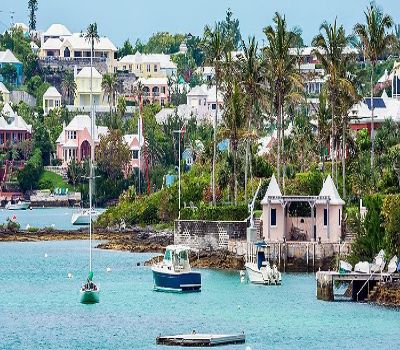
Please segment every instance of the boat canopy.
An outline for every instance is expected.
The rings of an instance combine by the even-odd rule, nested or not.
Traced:
[[[178,254],[182,251],[189,251],[191,248],[189,246],[181,245],[170,245],[166,247],[166,250],[172,251]]]

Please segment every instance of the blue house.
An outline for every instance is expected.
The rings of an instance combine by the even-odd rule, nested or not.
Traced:
[[[22,64],[14,55],[8,48],[6,51],[0,51],[0,67],[1,69],[4,65],[9,64],[13,65],[16,69],[16,78],[14,82],[11,83],[19,87],[22,83],[23,77],[23,66]],[[0,74],[0,81],[4,81],[4,79]]]

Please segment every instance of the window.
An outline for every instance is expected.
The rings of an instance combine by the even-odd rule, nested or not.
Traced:
[[[339,218],[338,223],[339,221],[339,227],[341,224],[341,211],[339,208],[339,215],[338,220]]]
[[[151,66],[148,64],[146,69],[148,73],[149,72],[151,71]]]
[[[211,106],[212,110],[216,110],[216,104],[213,103]]]
[[[271,208],[271,226],[276,226],[276,208]]]
[[[139,151],[137,150],[132,150],[131,153],[132,160],[137,160],[139,157]]]
[[[165,86],[162,86],[161,89],[161,93],[165,94],[166,90]]]
[[[60,101],[58,100],[55,101],[55,106],[58,107],[60,106]]]
[[[154,65],[154,72],[157,72],[158,70],[158,69],[157,65]]]
[[[324,226],[327,226],[328,220],[328,211],[325,207],[324,212]]]

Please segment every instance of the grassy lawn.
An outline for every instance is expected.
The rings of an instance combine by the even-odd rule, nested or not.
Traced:
[[[42,189],[49,189],[52,191],[56,188],[68,188],[69,191],[74,191],[73,186],[64,181],[61,176],[52,172],[44,170],[39,180],[39,188]]]

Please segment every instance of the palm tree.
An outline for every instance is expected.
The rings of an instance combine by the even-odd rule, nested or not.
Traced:
[[[395,42],[396,39],[394,35],[387,33],[387,30],[391,28],[394,24],[392,18],[386,14],[372,2],[364,13],[365,14],[366,24],[357,23],[354,28],[355,33],[357,34],[362,44],[366,58],[370,61],[372,67],[371,74],[371,155],[371,166],[374,166],[374,158],[375,146],[374,137],[375,139],[374,130],[374,116],[373,93],[373,78],[377,62],[380,56],[382,56],[391,44]]]
[[[344,55],[344,51],[348,44],[350,39],[346,34],[343,26],[338,26],[336,19],[332,25],[324,21],[320,27],[320,32],[313,40],[313,44],[317,48],[313,51],[321,63],[327,75],[327,82],[328,98],[330,102],[331,112],[331,140],[332,144],[331,151],[331,175],[334,179],[334,168],[336,155],[335,128],[335,117],[337,116],[338,108],[338,96],[341,88],[349,89],[350,88],[348,80],[345,77],[345,71],[343,71],[343,61],[346,56]]]
[[[268,43],[264,50],[264,60],[265,78],[273,97],[273,103],[274,111],[277,116],[277,140],[278,144],[277,157],[277,170],[278,182],[280,181],[281,153],[282,140],[284,139],[284,114],[283,114],[285,103],[288,98],[299,99],[300,95],[294,91],[294,87],[303,88],[302,83],[302,78],[296,68],[297,64],[297,60],[296,56],[290,56],[289,49],[295,45],[298,39],[299,33],[295,30],[288,30],[286,19],[277,12],[273,19],[275,26],[267,26],[263,31],[267,38]]]
[[[118,78],[116,74],[105,74],[103,77],[102,81],[101,86],[104,92],[108,97],[109,106],[110,110],[110,121],[112,125],[113,123],[113,109],[115,102],[118,84]]]
[[[232,45],[223,35],[223,30],[220,24],[215,24],[214,30],[208,26],[205,27],[204,32],[204,39],[202,45],[205,56],[205,62],[212,65],[214,67],[215,71],[216,99],[216,106],[214,118],[214,126],[213,149],[212,172],[212,189],[213,205],[216,206],[216,195],[215,186],[216,188],[215,176],[217,145],[217,127],[218,105],[218,91],[220,86],[221,64],[224,56],[226,52],[232,50]]]
[[[70,104],[74,103],[70,100],[75,97],[77,87],[74,76],[71,72],[66,72],[61,83],[61,88],[63,92],[66,96],[69,104]]]
[[[260,124],[256,117],[260,117],[260,103],[263,98],[264,92],[261,70],[261,62],[258,56],[258,46],[254,36],[248,39],[248,45],[242,40],[243,51],[244,55],[240,57],[239,69],[241,84],[247,96],[246,101],[247,125],[249,136],[252,132],[253,124]],[[251,173],[251,167],[250,138],[247,138],[246,143],[245,176],[245,201],[247,204],[247,191],[248,169],[250,163],[250,175]]]

